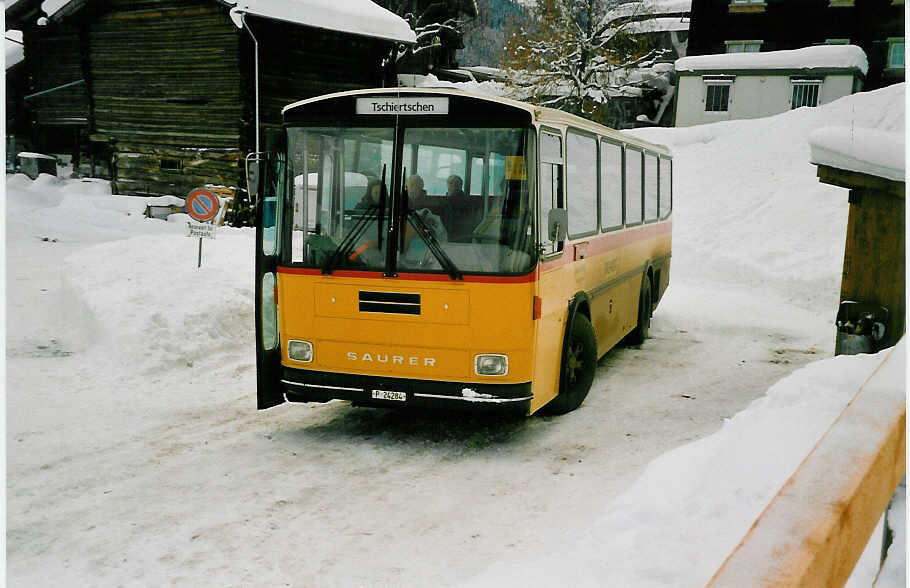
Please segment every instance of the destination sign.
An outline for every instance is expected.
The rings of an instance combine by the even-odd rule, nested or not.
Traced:
[[[376,97],[372,98],[356,98],[356,114],[361,115],[447,115],[449,110],[449,99],[445,97]]]

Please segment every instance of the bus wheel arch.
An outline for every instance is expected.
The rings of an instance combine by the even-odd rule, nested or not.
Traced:
[[[626,339],[629,344],[634,345],[641,345],[649,336],[650,324],[653,308],[653,293],[652,272],[649,266],[647,271],[643,274],[640,293],[636,324],[632,331],[628,334]]]
[[[557,396],[546,405],[545,412],[549,414],[563,414],[573,411],[582,404],[592,385],[597,365],[597,344],[595,332],[590,319],[590,306],[586,295],[580,294],[574,298],[570,306],[561,359],[559,389]]]

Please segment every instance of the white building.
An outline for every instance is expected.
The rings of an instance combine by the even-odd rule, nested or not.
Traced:
[[[852,45],[823,45],[794,50],[754,53],[734,53],[685,57],[674,62],[678,78],[677,86],[676,127],[689,126],[725,120],[766,117],[799,107],[824,104],[861,90],[863,78],[868,69],[867,59],[862,49]]]

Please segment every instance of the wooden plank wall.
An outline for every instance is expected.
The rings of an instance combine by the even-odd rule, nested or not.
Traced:
[[[260,99],[261,124],[264,128],[280,126],[282,108],[294,102],[328,93],[372,87],[382,87],[384,79],[382,62],[392,49],[393,42],[366,37],[350,35],[275,21],[249,17],[248,22],[260,44]],[[252,86],[252,57],[250,53],[246,66]],[[250,91],[250,101],[254,97]]]
[[[182,196],[194,187],[210,183],[232,186],[241,186],[243,87],[239,63],[239,31],[230,21],[224,7],[210,0],[109,0],[103,13],[91,22],[90,43],[95,125],[94,139],[112,139],[111,148],[115,166],[115,191],[128,194],[173,194]]]
[[[34,27],[24,31],[26,65],[30,78],[26,94],[31,94],[48,90],[73,82],[84,79],[82,66],[83,56],[79,28],[75,26],[52,25],[45,27]],[[89,103],[85,84],[79,84],[28,100],[32,122],[41,125],[77,124],[86,125],[89,117]]]

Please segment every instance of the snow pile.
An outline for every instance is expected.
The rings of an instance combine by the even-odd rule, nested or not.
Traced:
[[[902,182],[905,180],[905,135],[901,132],[888,132],[862,128],[840,127],[823,127],[813,131],[809,138],[812,163],[868,174]]]
[[[411,87],[422,88],[455,88],[466,92],[496,97],[509,97],[511,89],[503,83],[494,81],[488,81],[480,82],[476,81],[460,82],[452,82],[440,80],[433,74],[423,75],[417,75],[399,74],[399,79],[401,84]]]
[[[416,43],[416,35],[404,19],[368,0],[239,0],[233,10],[236,11],[313,27],[409,43]]]
[[[578,538],[553,538],[554,552],[545,556],[499,563],[471,582],[470,586],[571,586],[576,587],[625,586],[646,587],[706,585],[769,502],[891,349],[872,355],[842,356],[813,363],[772,386],[765,395],[725,423],[717,433],[669,452],[652,462],[643,475],[598,517],[587,534]],[[896,373],[893,389],[900,394],[904,383]],[[896,353],[905,354],[904,345]]]
[[[868,63],[865,53],[860,47],[852,45],[821,45],[798,49],[766,52],[748,52],[684,57],[677,60],[675,66],[677,72],[740,70],[779,70],[828,68],[857,69],[865,75],[868,70]]]
[[[809,136],[816,129],[834,124],[850,124],[854,128],[903,133],[905,122],[905,84],[899,84],[872,92],[855,94],[816,108],[802,108],[764,119],[730,121],[677,129],[647,128],[628,132],[649,141],[670,146],[674,152],[674,240],[673,279],[689,274],[722,281],[732,280],[767,293],[774,293],[804,308],[834,313],[842,268],[848,205],[846,190],[818,182],[816,166],[810,163]],[[876,145],[856,144],[878,151]]]

